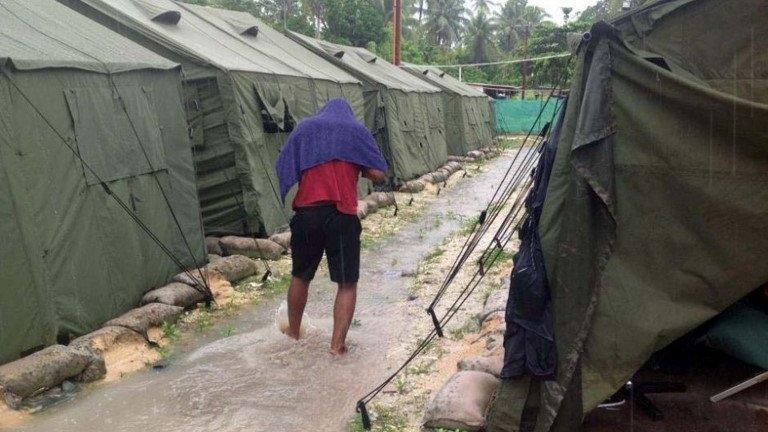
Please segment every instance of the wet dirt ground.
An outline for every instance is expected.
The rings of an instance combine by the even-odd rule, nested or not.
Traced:
[[[402,336],[415,329],[417,321],[428,319],[427,315],[415,316],[403,312],[408,299],[409,278],[402,276],[413,271],[426,255],[462,226],[462,222],[478,214],[497,187],[514,155],[509,152],[487,163],[479,173],[442,192],[424,213],[393,236],[364,251],[356,316],[348,340],[351,352],[346,358],[334,358],[327,353],[332,321],[331,315],[335,288],[326,277],[320,277],[313,283],[306,311],[312,326],[306,338],[296,343],[275,330],[275,313],[283,296],[244,310],[204,335],[187,342],[165,362],[165,367],[137,373],[117,382],[88,386],[68,400],[35,414],[15,431],[106,432],[139,431],[343,431],[353,416],[355,402],[396,368],[402,352]],[[233,332],[221,329],[238,329]]]

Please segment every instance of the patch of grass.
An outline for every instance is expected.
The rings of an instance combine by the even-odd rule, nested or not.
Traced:
[[[369,249],[376,245],[378,243],[378,239],[369,233],[364,232],[361,236],[361,248],[364,250]]]
[[[238,282],[234,287],[235,291],[247,293],[245,292],[251,292],[256,290],[261,284],[261,275],[252,275]]]
[[[476,330],[476,326],[471,320],[460,327],[451,329],[449,332],[452,339],[457,341],[463,339],[466,334],[471,333]]]
[[[271,276],[263,283],[261,291],[263,295],[268,297],[284,293],[286,292],[290,284],[291,278],[291,274],[284,274],[279,276]]]
[[[164,322],[162,328],[163,336],[172,342],[176,342],[181,339],[181,332],[176,323]]]
[[[354,327],[359,327],[361,326],[361,322],[356,318],[354,318],[351,323],[351,326]]]
[[[462,235],[469,235],[475,230],[475,226],[478,222],[478,218],[479,217],[475,216],[473,217],[467,218],[462,225],[461,230],[460,228],[459,233]]]
[[[483,258],[483,266],[487,269],[491,266],[495,264],[513,260],[513,254],[502,249],[496,246]]]
[[[395,408],[377,404],[369,408],[369,412],[371,416],[373,431],[378,432],[404,432],[408,425],[406,415]],[[366,432],[363,427],[361,414],[357,414],[353,420],[348,425],[347,432]]]
[[[431,371],[432,367],[432,362],[423,362],[407,367],[407,374],[416,376],[427,374]]]
[[[438,247],[430,252],[425,256],[424,261],[427,263],[432,263],[436,261],[442,256],[444,255],[445,251],[444,249]]]
[[[232,317],[236,314],[240,307],[235,303],[233,298],[232,297],[229,301],[220,308],[224,316],[228,317]]]
[[[195,323],[195,327],[198,332],[204,332],[210,328],[213,324],[213,318],[210,310],[204,308],[200,310]]]
[[[402,377],[398,377],[394,382],[394,384],[396,391],[400,394],[406,393],[405,392],[406,384],[407,384],[406,380]]]
[[[236,328],[233,324],[229,324],[222,330],[222,334],[225,338],[231,336],[235,333],[236,329]]]

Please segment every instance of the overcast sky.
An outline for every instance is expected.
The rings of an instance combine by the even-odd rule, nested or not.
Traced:
[[[551,17],[550,20],[559,23],[563,23],[563,16],[561,11],[561,7],[572,7],[571,19],[575,18],[577,12],[581,12],[588,6],[595,4],[597,0],[528,0],[528,4],[539,6],[543,7]],[[472,9],[476,0],[465,0],[468,7]],[[505,0],[498,0],[497,3],[502,5]]]

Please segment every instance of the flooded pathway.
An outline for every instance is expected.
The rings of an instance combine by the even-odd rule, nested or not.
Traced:
[[[313,283],[307,310],[312,326],[307,338],[297,343],[289,340],[275,329],[275,312],[283,296],[241,311],[236,317],[221,323],[206,335],[187,342],[169,361],[165,368],[138,373],[115,383],[88,386],[69,400],[34,415],[29,423],[16,431],[105,432],[300,431],[343,431],[353,414],[356,400],[383,379],[397,365],[393,355],[416,319],[428,319],[426,315],[414,317],[403,312],[409,280],[401,276],[402,271],[414,270],[425,255],[461,226],[461,219],[447,214],[473,218],[484,207],[512,159],[511,155],[504,155],[484,165],[482,172],[441,193],[425,212],[392,237],[363,252],[356,318],[349,335],[350,355],[342,359],[336,359],[327,354],[332,320],[332,309],[335,287],[323,275]],[[232,336],[222,338],[222,328],[237,328]]]

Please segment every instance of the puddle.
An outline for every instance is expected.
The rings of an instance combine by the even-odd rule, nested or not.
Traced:
[[[243,311],[206,335],[184,343],[180,353],[175,354],[162,369],[137,373],[118,382],[88,386],[65,401],[33,415],[30,421],[15,431],[101,432],[144,431],[183,432],[212,431],[343,431],[353,414],[356,400],[387,376],[397,364],[392,354],[400,343],[398,338],[407,333],[414,320],[428,318],[403,313],[409,280],[400,273],[413,270],[422,258],[462,225],[462,218],[475,217],[484,207],[513,157],[503,156],[484,165],[482,172],[441,193],[422,216],[408,224],[394,236],[363,253],[356,319],[348,337],[350,355],[340,359],[327,355],[332,323],[332,309],[335,287],[322,277],[313,283],[306,311],[312,322],[306,338],[298,342],[288,339],[275,328],[275,313],[283,297]],[[220,328],[236,328],[233,335],[222,339]]]

